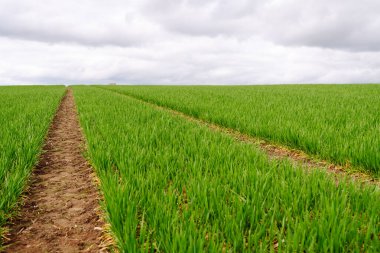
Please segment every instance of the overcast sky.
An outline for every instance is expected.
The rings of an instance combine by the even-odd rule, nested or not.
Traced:
[[[0,84],[99,83],[172,84],[251,84],[274,83],[380,83],[380,0],[268,0],[264,1],[248,0],[50,0],[0,0]]]

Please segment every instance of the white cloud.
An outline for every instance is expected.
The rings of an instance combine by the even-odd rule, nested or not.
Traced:
[[[238,84],[261,83],[329,83],[380,82],[380,37],[375,35],[380,28],[380,20],[377,14],[380,10],[380,5],[374,0],[353,1],[301,0],[278,1],[220,0],[205,1],[195,0],[108,1],[104,0],[56,1],[0,0],[0,84],[37,83],[181,83],[190,84],[203,83]]]

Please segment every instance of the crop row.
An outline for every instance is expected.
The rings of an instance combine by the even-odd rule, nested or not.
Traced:
[[[46,86],[44,87],[0,87],[0,97],[1,101],[0,106],[0,249],[4,223],[12,216],[13,212],[20,195],[24,189],[32,169],[36,163],[48,128],[61,98],[64,92],[64,86],[58,86],[54,87]]]
[[[146,252],[150,251],[165,252],[266,252],[270,251],[289,252],[342,252],[355,251],[376,252],[380,247],[379,235],[380,231],[380,193],[375,187],[358,185],[348,182],[336,183],[331,176],[317,170],[307,172],[285,161],[272,161],[259,150],[250,145],[237,142],[225,135],[212,131],[207,128],[157,109],[131,98],[98,88],[77,86],[73,88],[82,127],[87,140],[88,157],[95,168],[100,179],[108,221],[117,244],[122,252]]]
[[[378,177],[380,172],[380,85],[284,85],[282,86],[216,86],[191,86],[187,87],[169,86],[110,86],[106,88],[158,104],[227,127],[236,129],[244,133],[294,148],[300,149],[312,155],[343,165],[353,165],[356,169],[365,170]]]

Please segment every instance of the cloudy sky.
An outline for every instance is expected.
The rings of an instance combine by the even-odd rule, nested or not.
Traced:
[[[380,0],[374,0],[232,0],[62,0],[0,0],[0,84],[99,83],[172,84],[251,84],[274,83],[380,83]]]

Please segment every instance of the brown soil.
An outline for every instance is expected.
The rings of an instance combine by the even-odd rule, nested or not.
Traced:
[[[188,120],[202,125],[206,125],[210,130],[221,132],[230,136],[239,141],[257,146],[267,154],[270,159],[275,159],[280,160],[285,158],[296,165],[309,169],[322,169],[329,173],[335,174],[337,184],[343,177],[347,176],[353,180],[361,183],[375,185],[380,187],[380,181],[374,178],[370,175],[363,172],[359,172],[353,168],[348,163],[346,166],[342,166],[323,160],[311,156],[300,150],[290,148],[255,137],[244,134],[236,130],[208,122],[182,113],[183,112],[176,111],[163,107],[155,105],[155,106],[169,111],[174,114],[182,117]]]
[[[336,178],[336,182],[339,183],[343,177],[347,176],[353,180],[360,183],[374,185],[380,188],[380,183],[379,179],[373,177],[369,174],[364,172],[360,169],[354,168],[349,164],[342,166],[311,156],[300,150],[294,149],[264,140],[257,137],[253,137],[242,133],[234,129],[221,126],[183,113],[163,106],[158,105],[152,102],[149,102],[131,95],[114,92],[122,96],[126,96],[137,100],[154,107],[155,109],[164,110],[198,124],[205,126],[214,131],[218,131],[230,136],[239,141],[257,146],[267,154],[270,159],[278,159],[276,160],[286,159],[299,166],[309,169],[321,169],[326,171],[326,172],[334,174]]]
[[[345,175],[357,182],[380,186],[380,181],[363,172],[358,172],[348,164],[346,166],[342,166],[323,160],[311,156],[300,150],[290,148],[255,137],[244,134],[236,130],[211,123],[182,113],[183,112],[176,111],[163,107],[155,105],[157,107],[167,110],[176,115],[183,117],[190,121],[209,127],[211,130],[221,132],[230,136],[239,141],[257,146],[267,154],[270,159],[275,159],[280,160],[285,158],[296,165],[309,169],[322,169],[329,173],[335,174],[338,183]]]
[[[93,170],[82,155],[84,144],[77,117],[72,91],[69,89],[62,101],[48,133],[44,148],[38,165],[35,169],[31,181],[29,190],[25,195],[26,200],[19,216],[13,222],[10,229],[9,240],[6,244],[5,252],[100,252],[106,250],[102,243],[103,230],[105,226],[100,217],[99,198]]]

